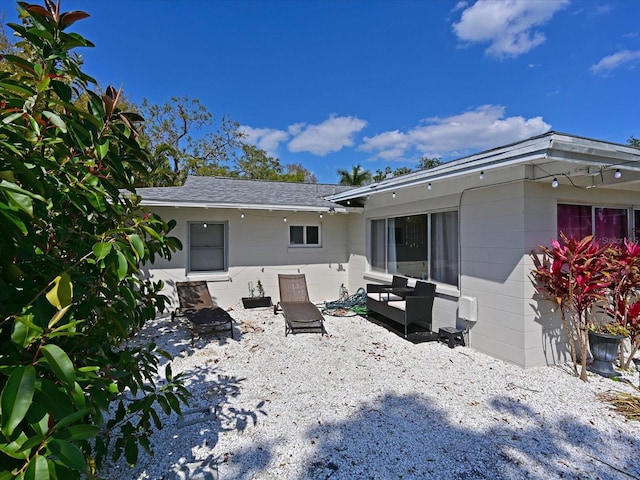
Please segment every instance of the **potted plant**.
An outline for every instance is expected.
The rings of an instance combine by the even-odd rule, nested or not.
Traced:
[[[249,281],[248,283],[249,297],[243,297],[242,302],[245,309],[251,308],[264,307],[269,307],[272,305],[271,296],[265,296],[264,288],[262,284],[260,279],[258,279],[254,288],[253,282]]]

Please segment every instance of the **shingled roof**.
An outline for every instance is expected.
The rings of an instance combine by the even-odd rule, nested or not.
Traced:
[[[204,207],[215,208],[226,208],[293,209],[314,211],[331,209],[344,210],[343,206],[325,199],[326,197],[347,191],[354,187],[328,184],[304,183],[297,183],[215,177],[189,176],[183,187],[158,187],[138,188],[137,192],[142,198],[143,205]]]

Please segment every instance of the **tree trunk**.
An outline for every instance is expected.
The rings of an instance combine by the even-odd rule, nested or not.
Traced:
[[[640,341],[637,339],[632,342],[631,346],[631,350],[623,367],[623,363],[619,364],[626,370],[629,369],[633,358],[637,352],[640,346]]]
[[[581,359],[581,368],[580,377],[579,377],[582,381],[587,382],[587,362],[588,340],[588,329],[582,326],[579,332],[580,337]]]
[[[571,357],[575,375],[578,376],[577,359],[577,355],[575,343],[575,340],[571,326],[566,316],[564,308],[560,305],[562,321],[569,341]]]

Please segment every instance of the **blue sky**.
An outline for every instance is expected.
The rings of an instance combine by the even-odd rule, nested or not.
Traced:
[[[161,105],[175,95],[199,99],[216,117],[225,115],[240,123],[250,141],[285,163],[302,163],[323,183],[337,182],[336,170],[358,164],[374,172],[385,167],[414,166],[423,155],[449,160],[552,130],[625,144],[631,135],[640,137],[640,1],[630,0],[480,0],[476,1],[418,0],[229,1],[151,0],[62,0],[62,11],[82,9],[92,16],[71,27],[96,44],[96,49],[82,49],[87,72],[97,78],[102,86],[122,87],[129,98],[138,103],[144,98]],[[7,22],[15,20],[14,2],[2,0]]]

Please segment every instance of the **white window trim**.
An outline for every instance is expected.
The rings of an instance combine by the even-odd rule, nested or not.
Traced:
[[[186,230],[187,236],[187,248],[186,275],[188,278],[201,277],[212,277],[216,280],[224,279],[224,277],[228,277],[228,272],[229,266],[228,261],[229,251],[229,246],[228,221],[211,221],[188,221]],[[191,265],[191,225],[194,224],[223,225],[224,231],[223,249],[224,267],[222,270],[192,270]]]
[[[291,224],[287,230],[288,240],[288,248],[322,248],[322,229],[320,224]],[[291,227],[303,227],[303,243],[297,244],[291,243]],[[307,244],[307,227],[316,227],[318,230],[318,244]]]

